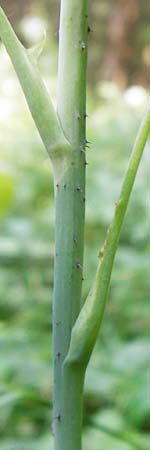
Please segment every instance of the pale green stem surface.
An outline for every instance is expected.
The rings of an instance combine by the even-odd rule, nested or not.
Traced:
[[[77,368],[64,367],[64,361],[68,352],[72,328],[80,311],[81,303],[82,277],[84,237],[85,205],[85,152],[86,96],[86,76],[88,29],[88,0],[61,0],[61,8],[59,38],[58,99],[57,112],[64,132],[73,150],[73,164],[64,175],[56,187],[56,212],[55,239],[56,245],[54,279],[53,320],[53,343],[54,365],[54,389],[53,406],[55,450],[81,450],[81,443],[82,406],[83,388],[83,375]]]
[[[73,328],[70,348],[67,358],[68,363],[75,362],[82,364],[86,366],[90,357],[92,351],[100,328],[104,313],[108,292],[112,269],[120,235],[121,229],[128,204],[133,185],[140,162],[148,135],[150,131],[150,108],[148,108],[144,117],[132,152],[122,186],[119,199],[116,203],[115,214],[107,233],[106,239],[99,255],[99,262],[93,287],[89,294]]]

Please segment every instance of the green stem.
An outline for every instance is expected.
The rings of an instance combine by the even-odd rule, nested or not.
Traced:
[[[81,446],[82,397],[82,391],[80,378],[77,368],[74,372],[71,367],[64,367],[64,361],[68,352],[72,328],[80,311],[81,303],[82,277],[85,210],[85,143],[86,105],[86,80],[88,25],[88,0],[61,0],[60,30],[58,84],[58,115],[64,132],[73,150],[73,163],[55,187],[56,196],[55,257],[54,284],[53,319],[53,344],[54,366],[54,391],[53,408],[55,439],[55,450],[80,450]]]
[[[86,367],[92,351],[101,325],[104,313],[108,292],[112,269],[122,226],[136,174],[138,169],[145,145],[150,129],[150,109],[148,108],[140,128],[129,162],[122,186],[119,199],[116,203],[115,214],[107,233],[106,239],[99,255],[99,262],[93,287],[87,298],[87,299],[80,313],[72,332],[71,344],[67,358],[68,361],[77,361],[84,364]]]
[[[60,429],[57,438],[57,443],[56,448],[63,450],[81,450],[82,423],[83,405],[83,396],[84,376],[84,372],[82,368],[75,365],[69,365],[64,366],[63,370],[62,397],[62,417],[59,425]]]

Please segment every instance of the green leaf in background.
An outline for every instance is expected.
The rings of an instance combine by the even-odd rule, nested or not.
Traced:
[[[9,393],[0,394],[0,409],[5,407],[7,405],[11,403],[13,403],[21,397],[22,396],[18,393],[13,392],[9,392]]]
[[[1,172],[0,173],[0,215],[4,215],[8,211],[12,204],[14,192],[14,182],[13,177],[9,174]]]

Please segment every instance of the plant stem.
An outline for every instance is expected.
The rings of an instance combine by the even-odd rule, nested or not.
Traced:
[[[88,0],[61,0],[59,59],[58,94],[58,115],[65,135],[70,143],[73,150],[73,163],[60,179],[55,181],[56,204],[55,249],[54,289],[53,312],[53,344],[54,366],[54,397],[53,401],[54,407],[53,414],[54,418],[55,450],[81,450],[81,428],[82,406],[83,376],[77,368],[73,370],[71,366],[64,367],[64,361],[68,352],[70,341],[71,331],[80,310],[81,302],[83,256],[84,238],[85,204],[85,148],[86,100],[86,80],[88,25]]]
[[[71,362],[75,361],[86,366],[88,362],[96,340],[102,321],[106,304],[107,297],[113,264],[118,245],[121,230],[134,182],[144,149],[147,138],[150,131],[150,107],[148,107],[140,128],[128,165],[124,178],[119,199],[116,203],[114,217],[110,226],[108,229],[106,239],[99,255],[99,262],[93,287],[78,317],[75,325],[72,331],[71,345],[68,353],[67,360]]]

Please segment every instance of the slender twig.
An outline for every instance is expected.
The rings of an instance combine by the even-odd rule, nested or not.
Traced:
[[[99,262],[94,283],[92,288],[82,309],[77,320],[72,332],[72,336],[71,343],[67,359],[68,361],[77,361],[86,365],[87,365],[90,356],[96,340],[102,321],[106,304],[106,303],[113,264],[117,248],[121,230],[134,182],[148,136],[150,129],[150,108],[148,107],[140,128],[129,162],[124,178],[119,198],[116,204],[114,216],[111,224],[108,229],[106,238],[104,244],[99,253]]]

